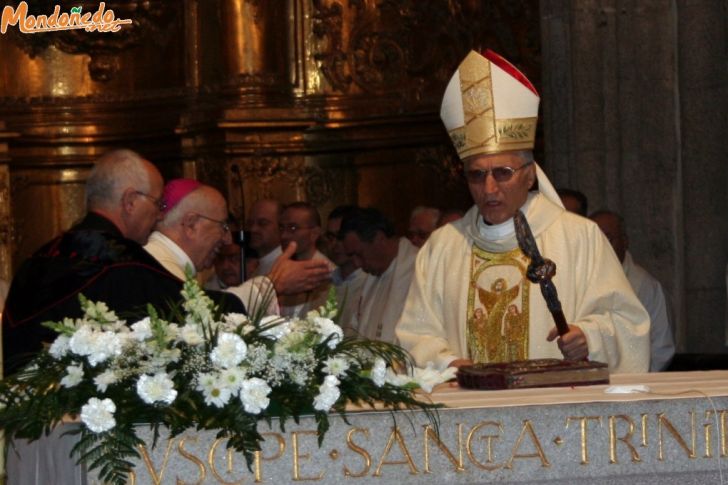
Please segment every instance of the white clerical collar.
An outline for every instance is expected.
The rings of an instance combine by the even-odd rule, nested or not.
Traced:
[[[492,241],[502,240],[510,238],[515,235],[515,228],[513,218],[511,218],[501,224],[489,225],[485,224],[483,217],[479,215],[477,219],[477,226],[480,235],[487,240]],[[529,192],[525,204],[519,209],[526,215],[532,201],[536,196],[538,192]]]
[[[175,260],[175,264],[185,273],[189,265],[191,269],[192,276],[196,275],[196,269],[194,263],[184,250],[180,247],[171,239],[159,231],[154,231],[150,236],[149,240],[156,240],[161,244],[169,249]]]

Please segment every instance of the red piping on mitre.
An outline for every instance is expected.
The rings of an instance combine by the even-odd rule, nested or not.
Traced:
[[[482,55],[487,59],[505,71],[534,93],[535,95],[540,97],[536,89],[526,76],[512,64],[504,58],[490,49],[486,49]]]

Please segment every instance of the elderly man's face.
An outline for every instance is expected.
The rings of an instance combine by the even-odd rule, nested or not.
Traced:
[[[482,216],[487,223],[494,224],[500,224],[512,218],[516,212],[526,201],[529,189],[535,181],[535,169],[533,165],[520,169],[526,162],[518,152],[505,152],[496,154],[478,155],[465,159],[465,170],[470,171],[489,171],[498,167],[508,167],[517,169],[507,181],[497,182],[492,173],[488,173],[484,180],[477,182],[471,181],[472,177],[468,177],[468,183],[471,194]]]
[[[278,225],[278,206],[272,201],[258,201],[252,208],[247,223],[247,228],[250,234],[250,247],[258,251],[261,255],[265,255],[280,245],[281,241]]]
[[[307,210],[298,208],[290,208],[285,210],[281,216],[279,228],[281,236],[281,246],[285,250],[292,240],[297,243],[296,256],[300,259],[307,259],[313,256],[316,242],[321,233],[321,229],[311,218]]]
[[[152,167],[147,167],[148,177],[150,182],[148,191],[137,190],[134,194],[134,205],[131,222],[129,225],[127,237],[143,245],[147,243],[148,238],[153,229],[154,225],[161,219],[160,204],[164,186],[162,177],[157,170]]]
[[[216,274],[220,280],[228,287],[241,285],[241,248],[236,244],[228,244],[221,247],[215,259],[214,265]]]
[[[208,213],[198,212],[194,223],[192,239],[194,247],[189,255],[198,271],[206,269],[212,266],[216,256],[222,246],[233,242],[226,223],[227,215],[227,210],[223,199],[221,204],[216,204],[208,209]]]

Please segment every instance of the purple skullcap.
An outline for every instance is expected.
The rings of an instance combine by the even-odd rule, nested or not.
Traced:
[[[165,185],[162,197],[165,204],[165,213],[170,211],[183,199],[192,192],[201,186],[202,184],[196,180],[190,179],[175,179],[170,181]]]

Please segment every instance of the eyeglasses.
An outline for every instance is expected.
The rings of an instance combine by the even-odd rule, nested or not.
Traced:
[[[230,228],[228,222],[223,220],[219,220],[197,213],[194,214],[197,215],[197,216],[210,221],[216,223],[220,225],[224,232],[230,232]]]
[[[465,177],[469,183],[480,183],[484,182],[489,174],[493,175],[494,180],[499,183],[508,182],[516,172],[534,163],[532,159],[516,169],[508,166],[496,167],[484,170],[480,169],[474,170],[469,170],[465,171]]]
[[[159,211],[164,211],[167,207],[166,203],[163,199],[159,198],[157,198],[149,194],[145,193],[141,191],[134,191],[134,193],[142,196],[147,198],[152,201],[154,205],[158,208]]]
[[[295,223],[291,223],[287,224],[279,224],[279,233],[289,232],[293,234],[300,230],[304,229],[306,230],[311,229],[315,226],[300,226]]]

